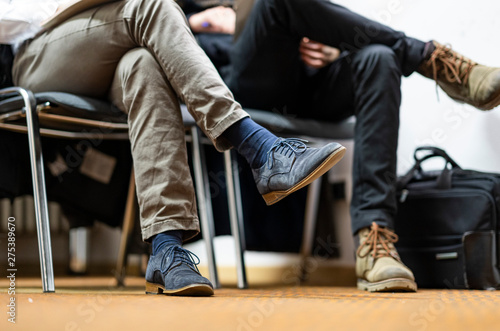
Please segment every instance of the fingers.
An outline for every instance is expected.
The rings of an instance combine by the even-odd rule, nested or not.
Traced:
[[[300,44],[299,49],[301,60],[308,66],[314,68],[319,69],[327,65],[328,63],[326,60],[325,55],[322,51],[322,44],[315,42],[311,41],[307,38],[303,38]]]
[[[301,45],[299,48],[299,52],[303,55],[316,59],[325,59],[325,55],[320,48],[320,50],[318,50],[309,48]]]
[[[312,58],[305,55],[301,55],[301,60],[308,66],[313,68],[320,69],[329,64],[323,60],[319,59]]]
[[[202,32],[209,33],[219,33],[234,34],[236,16],[234,10],[227,7],[220,6],[216,7],[210,8],[203,11],[190,16],[189,21],[192,31],[198,33]]]
[[[301,56],[301,60],[308,66],[316,69],[320,69],[326,66],[328,63],[325,62],[321,60],[315,59],[310,58],[306,56]]]
[[[323,67],[334,61],[339,57],[340,53],[338,49],[328,46],[318,42],[313,41],[308,38],[303,38],[300,43],[299,50],[301,57],[302,61],[307,65],[318,69]]]
[[[316,42],[304,37],[305,38],[302,38],[300,45],[300,47],[314,51],[321,51],[321,50],[324,45],[318,42]]]
[[[226,7],[218,6],[220,7],[216,7],[208,9],[208,15],[206,15],[205,20],[202,24],[205,32],[222,33],[233,34],[235,26],[235,13],[233,9]]]

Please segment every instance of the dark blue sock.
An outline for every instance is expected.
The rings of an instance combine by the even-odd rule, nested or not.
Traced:
[[[173,231],[168,231],[155,235],[152,240],[152,255],[156,255],[163,247],[177,245],[182,246],[182,230],[171,230]]]
[[[273,134],[255,122],[251,119],[247,117],[235,123],[231,126],[222,134],[235,148],[247,161],[253,169],[260,168],[267,160],[267,153],[278,138]]]

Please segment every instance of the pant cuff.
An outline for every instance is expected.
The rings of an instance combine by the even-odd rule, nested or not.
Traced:
[[[227,150],[233,147],[228,140],[221,136],[223,132],[229,128],[232,125],[238,121],[246,117],[250,117],[248,113],[241,109],[236,110],[231,112],[225,117],[213,128],[207,133],[208,137],[210,138],[216,149],[220,152]]]
[[[389,213],[382,211],[367,211],[363,212],[358,212],[352,215],[351,214],[352,221],[351,223],[353,235],[356,235],[359,230],[366,227],[370,227],[373,221],[379,225],[379,226],[386,227],[390,229],[394,229],[393,218]]]
[[[152,224],[141,229],[142,239],[146,242],[151,242],[151,238],[155,235],[166,231],[177,230],[183,230],[183,241],[187,241],[197,235],[200,231],[199,221],[196,217],[192,219],[169,219],[160,221],[156,221]]]

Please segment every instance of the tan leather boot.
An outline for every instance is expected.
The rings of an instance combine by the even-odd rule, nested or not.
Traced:
[[[365,290],[372,292],[391,291],[417,291],[417,286],[413,274],[410,269],[403,264],[394,246],[398,239],[397,235],[389,229],[380,227],[373,221],[371,228],[363,228],[359,232],[360,245],[356,254],[356,274],[358,278],[357,285],[358,289]]]
[[[497,68],[481,65],[465,57],[454,51],[448,46],[442,45],[434,41],[432,42],[436,48],[424,62],[420,66],[417,71],[424,76],[435,80],[438,85],[453,99],[459,102],[467,103],[481,110],[490,110],[500,104],[500,68]]]

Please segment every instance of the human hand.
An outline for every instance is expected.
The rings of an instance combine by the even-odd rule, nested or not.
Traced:
[[[336,48],[328,46],[318,42],[313,41],[308,38],[302,38],[299,48],[300,55],[302,60],[307,66],[318,69],[322,68],[336,60],[340,54],[340,50]]]
[[[198,33],[202,32],[209,33],[217,33],[234,34],[236,17],[235,11],[231,8],[220,6],[216,7],[210,8],[198,13],[192,15],[189,19],[189,23],[193,32]]]

